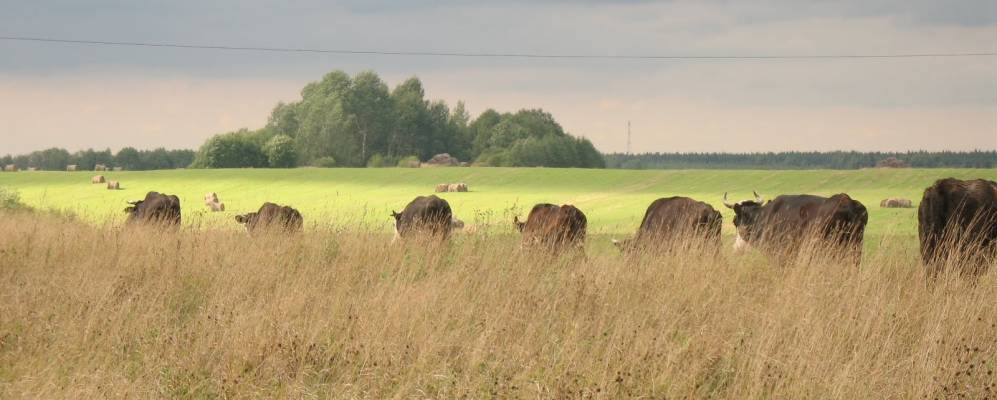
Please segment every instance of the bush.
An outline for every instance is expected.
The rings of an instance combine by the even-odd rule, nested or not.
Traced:
[[[20,197],[18,192],[4,187],[0,187],[0,210],[11,210],[24,208],[24,205],[20,201]]]
[[[396,163],[397,167],[404,168],[418,168],[420,165],[420,160],[417,156],[413,155],[411,156],[403,157]]]
[[[365,167],[372,168],[382,168],[388,166],[386,158],[378,153],[374,153],[368,160]]]
[[[315,167],[324,168],[332,168],[337,166],[336,160],[330,156],[322,157],[316,159],[312,161],[311,165]]]

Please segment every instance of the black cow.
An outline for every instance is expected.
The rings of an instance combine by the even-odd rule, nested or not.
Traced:
[[[235,220],[239,223],[244,224],[247,230],[252,233],[258,230],[264,230],[277,228],[287,232],[292,232],[301,231],[303,224],[303,219],[301,214],[294,208],[287,206],[282,206],[274,203],[266,202],[257,210],[259,211],[235,216]]]
[[[428,196],[418,196],[407,205],[401,213],[393,211],[391,215],[395,220],[395,239],[412,237],[418,234],[427,234],[431,237],[443,240],[447,239],[453,229],[459,229],[463,227],[463,222],[453,217],[453,213],[447,201],[434,195]]]
[[[770,253],[785,256],[795,255],[805,240],[817,240],[817,244],[830,245],[846,251],[857,262],[861,260],[862,245],[864,233],[868,220],[868,213],[864,205],[845,194],[836,194],[829,198],[811,195],[782,195],[766,203],[755,192],[755,199],[732,204],[728,202],[726,192],[723,198],[724,205],[734,210],[735,216],[733,222],[737,231],[735,249],[741,249],[751,245]]]
[[[614,244],[622,251],[627,251],[639,249],[668,248],[687,237],[705,239],[708,244],[718,244],[721,236],[722,218],[721,213],[708,204],[686,197],[681,197],[660,198],[654,201],[648,206],[639,229],[634,238],[621,241],[612,240]]]
[[[553,204],[541,203],[534,206],[528,216],[526,222],[520,222],[518,216],[514,217],[514,225],[522,234],[522,246],[527,247],[534,245],[540,245],[550,250],[555,250],[567,246],[583,247],[587,224],[586,216],[577,208],[572,205],[566,205],[558,206]]]
[[[128,214],[127,223],[155,223],[167,225],[179,226],[181,222],[181,210],[180,201],[178,197],[174,195],[167,195],[152,191],[147,193],[144,199],[128,203],[132,205],[123,210]]]
[[[928,267],[944,262],[954,256],[968,268],[973,264],[986,265],[993,256],[997,247],[997,182],[979,179],[965,181],[952,178],[938,180],[925,190],[918,211],[920,249],[923,262]],[[972,267],[978,272],[983,272],[982,268]]]

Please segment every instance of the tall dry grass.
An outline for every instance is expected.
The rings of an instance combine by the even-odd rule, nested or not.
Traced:
[[[25,213],[0,213],[0,398],[668,398],[789,399],[984,398],[997,390],[997,284],[994,271],[971,280],[954,273],[926,279],[915,248],[888,238],[858,266],[824,257],[802,257],[807,261],[776,265],[757,254],[738,255],[695,248],[627,258],[610,252],[569,253],[556,258],[518,250],[517,236],[482,233],[458,236],[446,245],[411,243],[389,248],[390,235],[316,228],[294,237],[249,237],[243,232],[184,229],[177,232],[81,224],[70,219]]]

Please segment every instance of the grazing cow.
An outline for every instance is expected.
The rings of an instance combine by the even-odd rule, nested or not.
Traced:
[[[459,229],[463,227],[463,222],[455,218],[447,201],[434,195],[428,196],[418,196],[407,205],[401,213],[392,211],[391,215],[395,220],[395,241],[399,238],[406,239],[418,234],[427,234],[431,237],[443,240],[447,239],[453,229]]]
[[[882,200],[880,204],[881,208],[912,208],[912,201],[908,199],[896,198],[890,198]]]
[[[75,171],[77,171],[77,165],[73,164],[71,165],[67,165],[66,167],[66,171],[70,172]]]
[[[4,166],[4,171],[7,172],[17,172],[18,170],[17,166],[14,164],[9,164]]]
[[[262,230],[276,228],[288,232],[292,232],[301,231],[303,224],[303,219],[300,213],[294,208],[287,206],[283,206],[269,202],[265,202],[258,211],[242,215],[236,215],[235,220],[239,223],[244,224],[247,230],[252,233]]]
[[[97,175],[92,177],[91,182],[93,184],[100,184],[105,183],[105,177],[102,175]]]
[[[129,214],[127,222],[132,223],[158,223],[158,224],[179,226],[181,222],[181,212],[180,201],[178,197],[174,195],[168,195],[155,192],[148,192],[143,200],[128,203],[132,205],[124,210]]]
[[[722,226],[722,215],[709,204],[686,197],[669,197],[657,199],[649,205],[644,216],[641,224],[634,238],[621,241],[613,240],[614,244],[622,251],[627,251],[645,248],[651,249],[661,247],[667,248],[682,240],[686,237],[693,237],[699,239],[705,239],[707,243],[719,244]]]
[[[793,256],[798,252],[805,239],[815,239],[821,244],[829,244],[846,251],[857,262],[861,260],[862,243],[865,229],[868,219],[868,213],[864,205],[845,194],[837,194],[829,198],[810,195],[782,195],[766,203],[755,192],[755,199],[743,201],[733,204],[729,203],[725,192],[723,199],[724,205],[735,212],[734,224],[737,231],[735,249],[742,249],[749,246],[757,246],[769,253],[784,256]]]
[[[925,189],[918,211],[920,249],[923,263],[929,267],[930,272],[937,272],[934,266],[955,257],[967,267],[975,270],[963,272],[980,272],[984,270],[970,264],[986,265],[995,254],[997,247],[997,182],[980,179],[964,181],[952,178],[937,180],[933,185]]]
[[[437,184],[435,188],[435,192],[440,193],[449,191],[449,184],[443,183],[439,184]]]
[[[518,216],[514,217],[514,224],[517,230],[522,233],[522,246],[527,247],[537,244],[551,250],[556,250],[566,246],[574,246],[579,248],[583,246],[586,233],[587,220],[584,214],[577,208],[572,205],[566,205],[558,206],[553,204],[541,203],[534,206],[528,216],[526,222],[520,222]]]
[[[118,190],[120,189],[120,185],[119,181],[115,181],[111,180],[113,181],[108,181],[107,184],[106,188],[109,190]]]
[[[108,170],[106,166],[103,164],[96,164],[94,168],[94,171],[106,171]]]

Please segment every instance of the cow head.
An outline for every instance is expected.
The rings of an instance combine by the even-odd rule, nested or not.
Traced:
[[[130,213],[134,213],[140,206],[143,202],[144,201],[140,200],[138,201],[130,201],[126,202],[131,205],[130,206],[125,208],[123,212]]]
[[[250,213],[241,215],[236,215],[235,218],[236,221],[241,224],[248,224],[249,222],[253,220],[257,213],[253,212],[254,213]]]
[[[746,200],[731,204],[727,199],[727,194],[725,191],[723,199],[723,204],[735,212],[735,216],[733,222],[737,231],[737,236],[735,244],[735,249],[744,249],[753,238],[753,234],[756,230],[756,225],[764,205],[763,199],[755,192],[753,192],[755,198],[752,200]]]
[[[451,222],[450,226],[452,230],[460,230],[464,228],[464,222],[461,220],[454,217],[451,217]]]
[[[518,221],[518,216],[514,216],[514,225],[516,229],[520,232],[523,232],[526,223]]]

